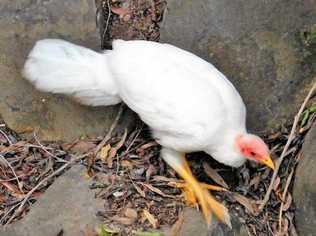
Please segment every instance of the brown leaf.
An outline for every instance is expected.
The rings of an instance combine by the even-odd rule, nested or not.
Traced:
[[[141,183],[141,184],[151,190],[151,191],[156,193],[164,197],[173,198],[175,198],[175,196],[169,195],[164,193],[159,189],[149,184],[147,184]]]
[[[138,218],[138,214],[136,210],[131,208],[126,208],[126,211],[125,209],[124,215],[129,218],[136,219]]]
[[[133,185],[136,190],[141,196],[145,198],[146,196],[145,192],[141,189],[140,190],[140,186],[139,188],[136,184],[133,183]]]
[[[110,149],[109,154],[107,160],[109,168],[112,168],[113,164],[113,159],[116,155],[118,150],[123,146],[127,137],[127,129],[125,129],[124,133],[121,139],[115,146]]]
[[[105,145],[107,146],[102,147],[99,154],[99,158],[104,162],[106,162],[107,157],[108,159],[110,148],[111,150],[111,145],[109,144]]]
[[[0,184],[1,184],[8,189],[11,195],[16,197],[20,199],[24,198],[24,194],[19,191],[16,187],[8,182],[0,182]]]
[[[75,153],[84,153],[88,152],[96,147],[96,144],[92,143],[94,142],[84,141],[80,140],[71,147],[70,150],[71,151]]]
[[[283,211],[287,211],[290,207],[292,203],[292,197],[290,193],[289,195],[288,193],[287,198],[283,206],[283,210],[282,208]]]
[[[142,151],[151,147],[159,145],[158,144],[158,143],[154,141],[147,143],[143,145],[137,149],[137,152]]]
[[[273,190],[276,192],[278,189],[279,185],[281,181],[280,177],[276,177],[276,178],[273,185]]]
[[[144,217],[148,220],[153,227],[154,228],[156,229],[159,226],[158,221],[148,210],[144,209],[143,212]]]
[[[250,188],[252,186],[254,186],[254,190],[257,190],[259,186],[259,184],[261,180],[261,179],[260,175],[256,175],[256,176],[252,178],[249,184]]]
[[[122,18],[126,15],[130,13],[130,10],[127,8],[123,8],[113,7],[112,5],[111,10],[112,12],[118,15],[119,15],[120,18]]]
[[[5,196],[6,195],[0,194],[0,203],[5,203],[7,199]]]
[[[203,166],[204,170],[207,175],[218,184],[223,187],[227,189],[229,189],[228,185],[226,183],[222,177],[218,174],[216,170],[212,168],[205,162],[204,161]]]
[[[248,198],[237,193],[233,193],[233,195],[236,201],[245,207],[252,215],[256,215],[258,212],[258,206],[254,201],[254,200]]]

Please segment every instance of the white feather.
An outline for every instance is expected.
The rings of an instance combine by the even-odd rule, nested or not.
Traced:
[[[43,91],[71,95],[79,100],[83,104],[96,106],[101,105],[113,105],[122,101],[118,95],[116,85],[108,66],[106,59],[103,55],[86,48],[61,40],[55,39],[46,39],[38,41],[30,53],[24,66],[23,75],[36,86],[36,88]]]
[[[167,44],[144,41],[129,41],[117,40],[113,42],[113,50],[100,54],[84,48],[59,40],[42,40],[37,43],[25,65],[24,74],[38,89],[51,92],[71,94],[78,98],[86,104],[97,105],[107,105],[116,103],[122,100],[139,115],[142,120],[150,126],[157,141],[163,146],[180,152],[205,151],[222,163],[232,166],[240,166],[246,160],[235,147],[235,135],[246,133],[245,122],[246,113],[244,104],[239,94],[225,76],[209,63],[188,52]]]

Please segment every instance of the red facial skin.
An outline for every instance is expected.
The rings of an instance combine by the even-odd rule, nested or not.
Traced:
[[[269,156],[269,149],[262,139],[257,136],[249,134],[245,135],[239,135],[236,139],[236,141],[237,147],[242,154],[247,158],[254,161],[261,162]]]

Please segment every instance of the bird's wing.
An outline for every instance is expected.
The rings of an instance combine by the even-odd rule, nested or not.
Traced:
[[[121,40],[114,42],[113,52],[109,54],[110,67],[116,79],[120,95],[124,102],[140,116],[142,120],[150,126],[154,132],[167,136],[192,137],[192,140],[196,140],[200,145],[216,133],[221,126],[228,123],[229,117],[227,113],[231,107],[235,107],[236,112],[235,116],[242,121],[244,115],[242,111],[244,106],[239,95],[234,88],[225,77],[212,65],[192,54],[167,44],[159,44],[151,42],[139,41],[126,42]]]

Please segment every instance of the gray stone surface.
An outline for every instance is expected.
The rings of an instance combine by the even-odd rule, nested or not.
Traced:
[[[29,51],[37,40],[49,37],[65,39],[88,47],[98,49],[100,43],[95,23],[95,12],[94,1],[88,0],[41,0],[37,1],[29,0],[21,0],[17,1],[5,0],[0,0],[0,7],[0,114],[10,128],[22,134],[32,134],[32,132],[36,132],[42,140],[72,140],[81,136],[102,134],[109,128],[116,113],[117,107],[102,107],[94,108],[82,106],[64,97],[41,93],[35,90],[28,82],[21,78],[21,70],[27,55]],[[126,121],[132,117],[126,115]]]
[[[294,187],[293,191],[293,195],[296,206],[296,211],[295,215],[296,227],[298,231],[299,235],[310,236],[315,235],[316,229],[316,164],[316,123],[314,123],[305,140],[302,151],[302,157],[299,162],[296,172]]]
[[[278,127],[294,115],[311,85],[316,71],[315,45],[307,44],[304,34],[316,33],[316,0],[280,0],[276,1],[254,0],[185,0],[181,1],[175,0],[168,0],[168,7],[161,30],[161,41],[170,43],[192,52],[211,62],[229,78],[240,92],[247,106],[248,112],[248,127],[253,131],[268,131]]]
[[[102,222],[99,222],[96,216],[97,211],[103,208],[102,201],[95,199],[94,194],[89,188],[90,180],[85,177],[85,167],[78,165],[73,167],[55,181],[43,195],[39,199],[31,209],[24,219],[6,227],[7,228],[0,228],[0,235],[7,236],[57,236],[62,231],[64,236],[84,236],[89,229],[94,229]]]

